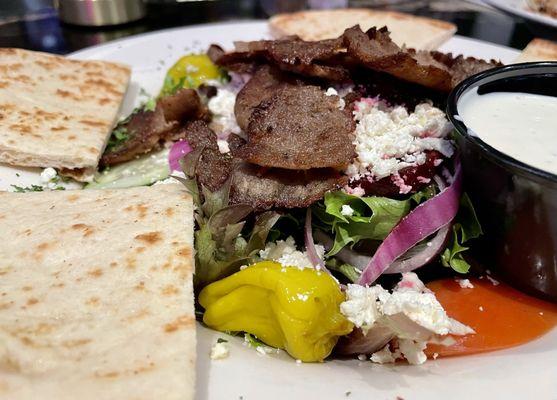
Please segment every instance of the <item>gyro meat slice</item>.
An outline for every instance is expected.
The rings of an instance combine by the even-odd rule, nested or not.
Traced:
[[[298,85],[302,82],[268,65],[262,65],[255,73],[252,77],[239,92],[236,98],[234,109],[236,119],[239,127],[245,131],[248,126],[250,117],[254,109],[265,100],[269,99],[278,88],[293,85]]]
[[[328,96],[318,86],[306,86],[289,86],[278,89],[269,99],[264,101],[253,111],[246,131],[248,139],[246,145],[238,150],[238,156],[249,162],[262,166],[301,170],[330,167],[341,168],[349,164],[356,154],[353,143],[355,123],[348,110],[341,109],[342,103],[337,95]]]
[[[434,51],[430,55],[437,61],[447,66],[452,74],[452,86],[454,87],[463,80],[477,73],[479,73],[492,68],[498,67],[503,65],[502,63],[493,59],[489,61],[473,58],[475,57],[465,57],[461,55],[455,57],[450,53],[445,53]]]
[[[204,119],[208,118],[208,111],[206,106],[202,102],[197,92],[193,89],[188,89],[184,88],[179,90],[173,94],[164,96],[159,99],[158,103],[163,110],[165,119],[170,122],[173,121],[181,122],[188,120]]]
[[[367,67],[377,71],[383,71],[407,81],[417,83],[427,87],[442,91],[449,91],[452,87],[452,77],[448,67],[434,59],[429,52],[408,50],[402,49],[391,40],[386,26],[380,29],[372,28],[365,33],[361,30],[359,25],[346,30],[344,34],[344,43],[347,47],[348,54]]]
[[[280,169],[268,169],[240,161],[236,163],[232,174],[231,203],[236,204],[249,204],[257,210],[265,210],[273,208],[290,208],[307,207],[313,203],[322,199],[326,192],[340,188],[348,183],[348,177],[333,169],[315,169],[304,171],[296,171]]]
[[[164,112],[162,107],[158,104],[153,111],[143,109],[136,112],[130,116],[128,121],[120,125],[115,129],[106,149],[100,161],[101,165],[105,166],[118,164],[132,159],[139,155],[143,154],[160,147],[160,141],[163,136],[167,134],[179,124],[175,121],[171,122],[167,122],[164,116]]]
[[[212,46],[208,54],[215,63],[236,72],[246,72],[253,68],[253,65],[265,63],[273,65],[282,70],[296,73],[304,76],[318,78],[330,81],[349,81],[349,71],[343,64],[334,61],[345,52],[342,37],[334,39],[312,42],[306,42],[297,37],[289,37],[278,40],[266,40],[247,42],[236,42],[236,48],[234,52],[223,53],[221,48]]]
[[[204,121],[197,120],[188,123],[179,131],[181,138],[187,140],[194,151],[198,149],[201,153],[198,160],[195,172],[198,182],[212,191],[218,190],[226,181],[229,177],[232,169],[233,158],[230,152],[226,153],[221,153],[217,143],[217,136],[208,126]],[[231,134],[228,139],[230,149],[233,150],[245,143],[238,135]]]

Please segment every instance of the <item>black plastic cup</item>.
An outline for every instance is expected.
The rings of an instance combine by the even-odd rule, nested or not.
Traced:
[[[455,127],[455,136],[460,150],[463,166],[465,190],[470,195],[485,234],[473,245],[473,257],[503,281],[521,290],[538,297],[557,302],[557,175],[528,165],[502,153],[468,132],[465,120],[459,115],[458,104],[463,94],[475,88],[495,83],[504,91],[512,91],[526,83],[545,87],[545,94],[557,95],[557,62],[537,62],[511,65],[489,70],[471,77],[460,83],[448,96],[447,115]],[[557,151],[557,134],[553,146],[552,151]],[[547,118],[557,119],[556,115]]]

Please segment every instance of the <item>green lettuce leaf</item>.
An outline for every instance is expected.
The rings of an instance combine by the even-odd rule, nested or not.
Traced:
[[[412,199],[402,200],[395,200],[383,197],[360,197],[351,195],[341,191],[326,193],[323,202],[313,207],[313,211],[319,221],[315,224],[334,234],[334,243],[327,256],[336,255],[344,246],[353,245],[364,239],[377,240],[383,240],[400,220],[410,211]],[[342,215],[342,205],[350,206],[354,211],[352,215]]]
[[[471,239],[478,238],[483,232],[475,211],[468,195],[465,193],[461,197],[459,210],[452,228],[452,232],[449,244],[441,255],[441,262],[446,267],[450,267],[457,272],[462,273],[466,273],[470,270],[470,265],[463,256],[463,253],[470,248],[463,245]]]

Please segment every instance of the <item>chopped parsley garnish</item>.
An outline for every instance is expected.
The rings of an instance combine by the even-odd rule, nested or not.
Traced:
[[[222,338],[218,338],[217,341],[217,343],[228,343],[228,340]]]
[[[118,124],[116,128],[113,130],[112,134],[109,139],[107,146],[107,151],[111,150],[117,147],[118,147],[127,140],[129,139],[129,135],[128,131],[126,127],[121,125],[122,124]]]
[[[40,192],[44,190],[43,186],[37,185],[32,185],[27,187],[23,187],[15,185],[10,185],[14,188],[14,192],[22,193],[27,192]]]
[[[14,192],[20,193],[31,192],[41,192],[45,190],[45,187],[38,185],[31,185],[26,187],[22,187],[17,185],[10,185],[14,188]],[[57,186],[50,190],[65,190],[65,187],[61,186]]]
[[[249,346],[253,348],[257,348],[262,346],[267,347],[263,342],[259,340],[256,336],[249,333],[245,333],[244,338],[245,342],[248,343]]]

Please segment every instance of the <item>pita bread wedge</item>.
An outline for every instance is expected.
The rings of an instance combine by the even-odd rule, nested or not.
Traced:
[[[344,30],[358,24],[365,31],[372,27],[380,28],[386,25],[391,33],[391,38],[397,45],[424,50],[434,50],[453,36],[456,31],[456,26],[448,22],[389,11],[383,11],[367,9],[338,9],[334,10],[317,10],[275,15],[269,21],[271,32],[277,37],[297,35],[303,39],[311,41],[335,38],[343,34]]]
[[[83,61],[42,53],[10,48],[0,48],[0,162],[21,166],[50,167],[68,170],[71,175],[83,180],[91,176],[90,172],[96,168],[113,126],[130,78],[130,70],[127,66],[103,61]]]
[[[540,61],[557,61],[557,43],[547,40],[536,38],[531,41],[522,52],[519,56],[513,63],[518,63]]]
[[[192,399],[194,394],[195,362],[195,322],[193,304],[192,272],[193,230],[191,197],[177,184],[116,190],[57,191],[34,193],[0,193],[0,398],[14,400],[26,399],[49,400],[113,400]]]

